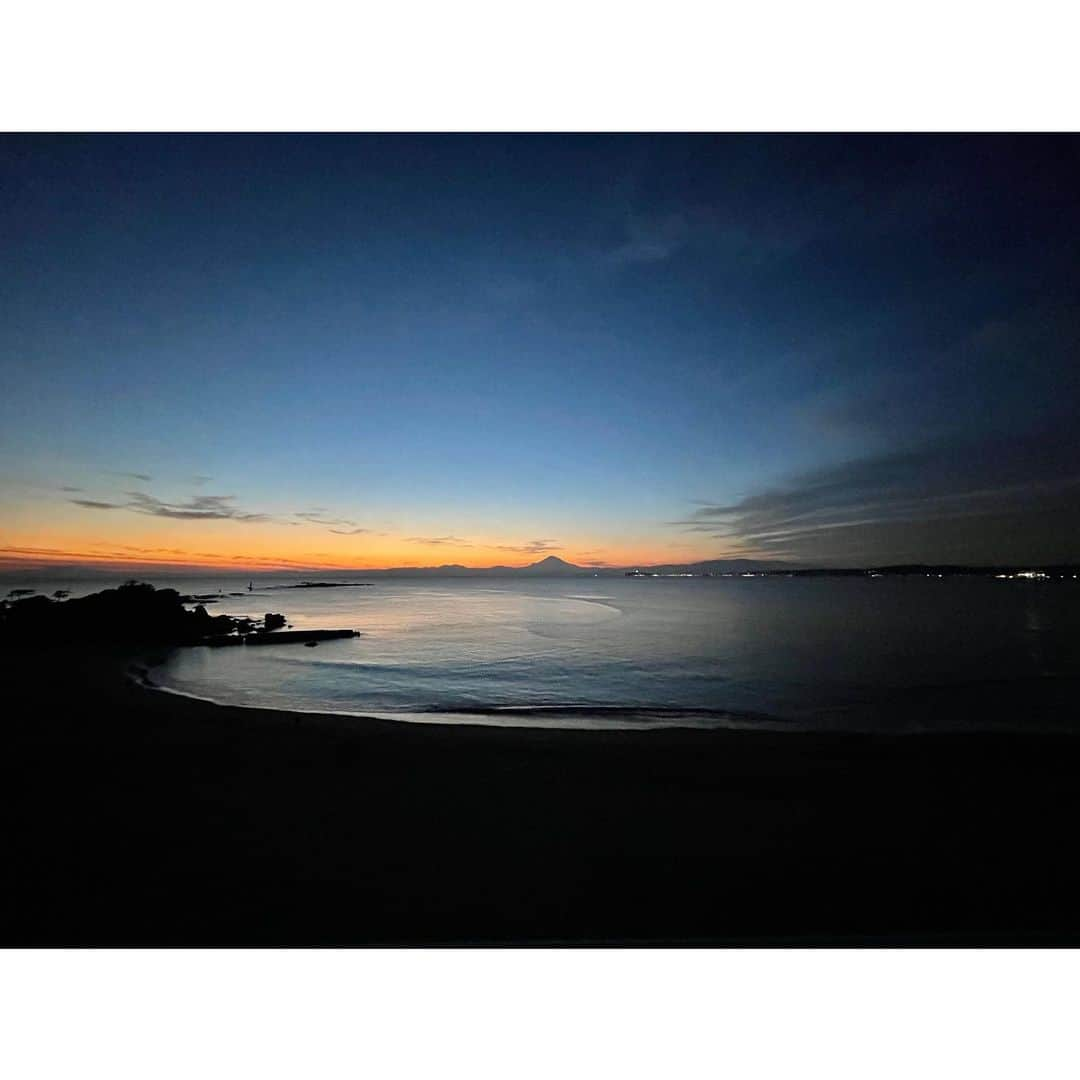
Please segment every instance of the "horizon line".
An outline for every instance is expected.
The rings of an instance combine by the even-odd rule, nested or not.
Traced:
[[[1080,567],[1080,562],[1038,561],[966,562],[922,560],[899,562],[855,563],[799,563],[785,560],[744,556],[661,562],[616,564],[576,564],[552,555],[530,563],[474,566],[461,563],[415,564],[376,567],[321,564],[303,564],[269,560],[263,565],[258,564],[195,562],[176,562],[165,560],[128,560],[100,558],[67,560],[43,558],[5,559],[0,555],[0,575],[89,570],[103,573],[114,572],[182,571],[201,572],[224,571],[237,576],[283,573],[304,574],[382,574],[455,570],[480,573],[500,570],[523,571],[551,562],[585,573],[611,572],[668,567],[688,568],[708,564],[757,564],[786,571],[817,571],[830,572],[884,569],[895,567],[930,567],[981,570],[1026,568],[1030,569]]]

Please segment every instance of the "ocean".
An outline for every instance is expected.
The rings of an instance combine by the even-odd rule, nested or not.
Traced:
[[[299,644],[236,648],[193,647],[174,650],[149,675],[163,689],[230,704],[381,717],[413,722],[572,728],[707,727],[911,732],[933,730],[1068,728],[1076,725],[1080,662],[1080,582],[910,577],[739,578],[377,579],[371,588],[275,588],[264,575],[247,594],[247,578],[153,579],[155,584],[224,595],[210,612],[255,615],[282,611],[295,628],[355,628],[360,636],[307,648]]]

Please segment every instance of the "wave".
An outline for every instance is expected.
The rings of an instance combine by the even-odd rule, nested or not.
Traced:
[[[403,710],[415,714],[441,714],[445,713],[508,717],[513,716],[528,717],[539,716],[550,718],[564,716],[570,718],[590,716],[617,718],[628,720],[658,720],[673,722],[682,719],[692,720],[733,721],[760,723],[791,723],[777,716],[764,713],[705,707],[638,705],[608,705],[581,703],[563,703],[518,705],[496,704],[482,705],[470,704],[437,704]]]
[[[391,720],[398,722],[487,726],[553,728],[571,730],[637,730],[691,728],[796,730],[796,722],[764,713],[715,708],[589,704],[585,703],[531,704],[526,705],[455,703],[394,707],[374,704],[369,708],[343,709],[339,702],[314,703],[307,707],[292,704],[256,703],[179,688],[156,680],[147,667],[132,665],[128,677],[144,688],[219,705],[293,713]]]
[[[567,595],[565,599],[588,603],[594,605],[608,608],[620,614],[624,614],[624,610],[616,601],[616,597],[584,595]]]

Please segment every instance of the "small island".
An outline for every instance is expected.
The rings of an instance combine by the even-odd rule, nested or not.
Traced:
[[[333,588],[364,587],[373,587],[373,583],[367,582],[316,582],[306,581],[298,583],[262,586],[263,590],[280,589],[310,589]]]

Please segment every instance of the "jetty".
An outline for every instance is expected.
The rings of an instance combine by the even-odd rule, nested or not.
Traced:
[[[351,629],[316,629],[314,630],[288,630],[258,631],[245,634],[224,634],[207,636],[201,643],[211,646],[254,645],[315,642],[359,636],[358,631]]]

